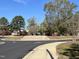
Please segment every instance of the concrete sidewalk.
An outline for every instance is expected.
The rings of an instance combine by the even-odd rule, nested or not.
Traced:
[[[46,50],[48,49],[51,54],[52,55],[54,59],[58,59],[58,55],[56,50],[56,46],[62,43],[66,43],[64,42],[55,42],[57,43],[53,43],[42,45],[41,45],[38,47],[34,49],[32,50],[34,51],[32,51],[26,55],[23,59],[51,59],[50,55],[49,54]]]

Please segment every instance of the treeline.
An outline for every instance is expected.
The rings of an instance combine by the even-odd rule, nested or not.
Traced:
[[[45,4],[44,9],[45,13],[46,11],[45,18],[44,22],[40,25],[43,26],[44,30],[43,28],[43,32],[44,32],[48,35],[52,35],[52,33],[56,33],[58,35],[77,35],[79,30],[79,11],[76,11],[77,7],[74,3],[72,3],[68,0],[53,0],[49,1],[49,2]]]
[[[25,22],[23,17],[21,16],[15,16],[12,20],[10,24],[8,20],[6,19],[8,18],[2,17],[0,19],[0,34],[2,35],[6,34],[4,35],[9,35],[10,34],[14,31],[19,31],[20,33],[21,29],[23,29],[25,26]]]
[[[37,21],[36,23],[36,18],[35,17],[29,18],[27,22],[28,22],[28,26],[26,27],[25,26],[25,22],[23,17],[21,16],[16,16],[13,18],[11,23],[9,23],[7,19],[4,17],[0,18],[0,29],[6,29],[6,27],[9,31],[13,32],[14,30],[18,31],[19,29],[19,31],[24,28],[26,28],[27,28],[26,33],[27,31],[30,36],[30,34],[33,35],[77,35],[79,30],[79,12],[77,11],[76,10],[77,6],[73,3],[72,3],[68,0],[52,0],[50,1],[44,5],[45,17],[44,21],[39,25]]]

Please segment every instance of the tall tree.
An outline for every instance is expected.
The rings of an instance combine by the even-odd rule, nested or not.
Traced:
[[[9,24],[8,20],[4,17],[1,17],[0,20],[0,34],[2,35],[6,35],[10,34],[8,26]]]
[[[9,24],[8,20],[4,17],[1,17],[0,20],[0,26],[8,26]]]
[[[64,33],[65,32],[67,31],[66,27],[66,23],[65,22],[69,20],[73,17],[73,12],[76,7],[76,5],[72,3],[71,3],[67,0],[51,0],[50,2],[46,3],[44,9],[46,13],[46,18],[44,19],[48,21],[48,24],[50,28],[52,23],[52,27],[49,31],[50,33],[52,28],[52,31],[55,31],[61,34],[62,30],[61,32],[62,29]]]
[[[37,28],[38,28],[35,17],[31,17],[33,18],[29,18],[28,21],[28,29],[30,34],[36,34],[37,32]]]
[[[12,21],[11,24],[12,28],[16,30],[20,30],[20,29],[25,27],[25,22],[23,17],[21,16],[15,16]]]
[[[0,20],[0,27],[1,29],[5,28],[6,29],[9,24],[8,20],[4,17],[1,17]]]

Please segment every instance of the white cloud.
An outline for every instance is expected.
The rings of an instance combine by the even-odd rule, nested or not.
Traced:
[[[26,4],[26,0],[12,0],[18,3]]]

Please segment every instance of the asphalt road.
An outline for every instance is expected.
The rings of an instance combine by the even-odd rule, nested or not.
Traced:
[[[0,45],[0,59],[23,59],[21,58],[25,56],[25,55],[36,47],[42,44],[44,44],[52,42],[53,41],[33,41],[21,42],[17,41],[19,42],[7,42],[6,40],[5,44]]]
[[[40,45],[49,43],[58,42],[62,42],[60,41],[17,41],[19,42],[13,41],[15,42],[9,41],[10,42],[6,41],[5,40],[5,44],[0,45],[0,59],[22,59],[25,55],[31,51],[36,47]],[[0,41],[1,43],[1,39]]]

